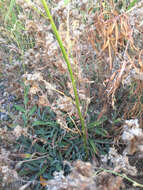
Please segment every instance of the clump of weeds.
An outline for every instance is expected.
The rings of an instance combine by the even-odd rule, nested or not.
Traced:
[[[116,134],[119,138],[120,132],[116,129],[116,124],[126,118],[133,117],[137,117],[141,118],[142,112],[142,66],[141,62],[142,58],[141,41],[137,47],[135,45],[135,31],[131,24],[128,14],[134,7],[137,1],[119,3],[115,1],[97,1],[81,2],[59,1],[55,0],[47,2],[44,0],[34,2],[29,0],[11,0],[8,9],[7,6],[10,1],[2,1],[3,13],[1,17],[3,21],[1,26],[2,38],[12,45],[10,55],[7,59],[11,65],[11,70],[15,68],[15,60],[18,60],[19,66],[21,70],[21,80],[24,84],[19,86],[20,92],[23,99],[22,105],[17,104],[13,107],[19,112],[22,122],[16,124],[14,129],[17,140],[17,158],[19,161],[16,167],[19,174],[23,179],[28,179],[36,190],[44,188],[42,180],[48,180],[53,178],[54,172],[63,170],[65,175],[69,174],[70,168],[65,160],[72,162],[78,159],[85,161],[89,161],[98,160],[101,154],[103,155],[107,154],[111,145],[115,139]],[[138,31],[140,34],[140,23],[135,22]],[[13,89],[17,81],[10,80],[13,84]],[[137,94],[137,101],[133,98]],[[116,132],[112,129],[115,125]],[[126,104],[131,103],[128,108]]]

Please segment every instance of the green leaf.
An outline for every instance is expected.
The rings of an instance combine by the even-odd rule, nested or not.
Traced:
[[[31,169],[31,174],[33,170],[33,172],[39,171],[38,170],[38,164],[36,168],[36,166],[31,166],[33,165],[29,162],[29,163],[24,165],[27,167],[30,171]]]
[[[15,0],[11,0],[10,3],[10,5],[7,13],[5,17],[5,23],[6,23],[10,16],[10,13],[11,15],[15,4]]]
[[[16,24],[17,18],[14,12],[13,12],[11,17],[11,21],[13,25]]]
[[[29,100],[28,95],[30,87],[29,86],[25,86],[24,91],[24,103],[26,106]]]
[[[43,167],[36,175],[38,177],[44,173],[48,167],[48,164],[44,166]]]
[[[23,158],[27,158],[27,159],[32,157],[32,154],[27,153],[22,155]]]
[[[21,111],[19,112],[25,113],[25,111],[24,107],[17,105],[13,106],[17,109],[15,110]]]
[[[47,136],[44,134],[47,134],[47,131],[42,128],[38,129],[35,130],[35,134],[42,136],[40,135],[45,136]]]
[[[98,147],[97,149],[96,145],[93,140],[90,139],[89,142],[95,154],[98,154]]]
[[[35,143],[33,146],[34,149],[36,149],[36,152],[45,153],[46,151],[46,149],[42,146],[38,145],[40,144]]]
[[[130,10],[133,6],[134,8],[135,4],[139,2],[139,0],[133,0],[129,5],[127,9],[128,10]]]
[[[24,120],[24,124],[26,127],[27,121],[28,121],[26,116],[24,112],[22,115],[23,122]]]
[[[29,100],[28,96],[24,96],[24,105],[27,105]]]
[[[70,157],[70,153],[72,153],[73,147],[72,145],[71,148],[70,146],[66,153],[65,158],[69,158]]]
[[[97,135],[106,136],[107,135],[107,131],[105,129],[101,128],[97,128],[96,127],[95,132]]]
[[[28,116],[32,116],[35,112],[37,108],[36,104],[35,106],[32,107],[28,114]]]
[[[27,170],[22,169],[21,171],[20,169],[19,175],[22,176],[27,175],[31,173],[31,170],[25,169]]]
[[[25,86],[25,88],[24,95],[27,96],[28,96],[29,91],[30,87],[31,86]]]
[[[69,0],[64,0],[64,2],[65,6],[71,1]]]
[[[103,143],[107,143],[108,144],[109,143],[110,145],[111,141],[112,140],[107,139],[101,140],[95,139],[95,142],[99,144],[99,143],[102,144]]]
[[[45,125],[52,126],[56,126],[58,125],[54,122],[42,121],[38,120],[36,121],[31,125],[33,126],[37,126],[44,125],[47,126]]]
[[[119,117],[118,119],[113,120],[114,125],[115,124],[122,121]]]
[[[87,123],[88,128],[92,128],[96,127],[100,125],[108,119],[105,117],[99,120],[100,121],[95,121],[88,124]]]

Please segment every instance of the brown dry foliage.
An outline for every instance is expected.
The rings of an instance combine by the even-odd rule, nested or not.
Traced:
[[[94,20],[94,25],[91,29],[87,29],[88,39],[97,54],[97,60],[95,64],[98,64],[98,70],[103,83],[106,88],[106,92],[108,99],[104,98],[110,103],[112,103],[113,108],[115,108],[115,103],[116,91],[122,86],[120,85],[126,86],[131,85],[134,81],[137,85],[132,94],[137,96],[137,101],[128,109],[130,110],[125,109],[125,113],[125,117],[134,117],[142,115],[142,105],[141,101],[143,74],[142,43],[143,36],[142,34],[141,15],[136,12],[142,10],[142,2],[137,6],[134,14],[134,10],[128,13],[122,12],[124,13],[120,13],[112,0],[105,9],[101,3],[100,12],[95,13]],[[140,35],[138,40],[135,38]],[[126,113],[129,113],[128,116]]]

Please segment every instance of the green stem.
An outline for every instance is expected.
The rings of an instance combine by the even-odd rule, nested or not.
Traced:
[[[125,174],[121,174],[114,171],[102,168],[101,169],[99,172],[99,173],[103,171],[108,172],[106,173],[111,173],[117,176],[119,176],[133,183],[133,186],[138,187],[142,187],[143,189],[143,184],[139,184],[139,183],[135,181],[130,178]],[[97,170],[97,172],[98,172],[98,171]]]
[[[52,28],[53,31],[59,44],[61,50],[65,61],[67,65],[71,80],[73,89],[74,91],[76,106],[78,113],[81,123],[83,136],[85,151],[86,149],[86,154],[88,154],[87,145],[87,133],[85,125],[85,122],[83,117],[81,113],[79,99],[76,86],[75,80],[72,69],[68,56],[64,47],[62,41],[58,32],[55,24],[50,12],[47,4],[45,0],[41,0],[41,1],[43,5],[47,15],[50,21]]]

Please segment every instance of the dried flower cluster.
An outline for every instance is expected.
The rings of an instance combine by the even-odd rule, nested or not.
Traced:
[[[138,119],[133,119],[131,120],[126,120],[124,125],[123,128],[122,140],[127,144],[127,147],[124,152],[125,154],[129,154],[131,155],[135,153],[135,152],[139,152],[142,153],[143,151],[143,132],[142,128],[140,128],[138,121]]]

